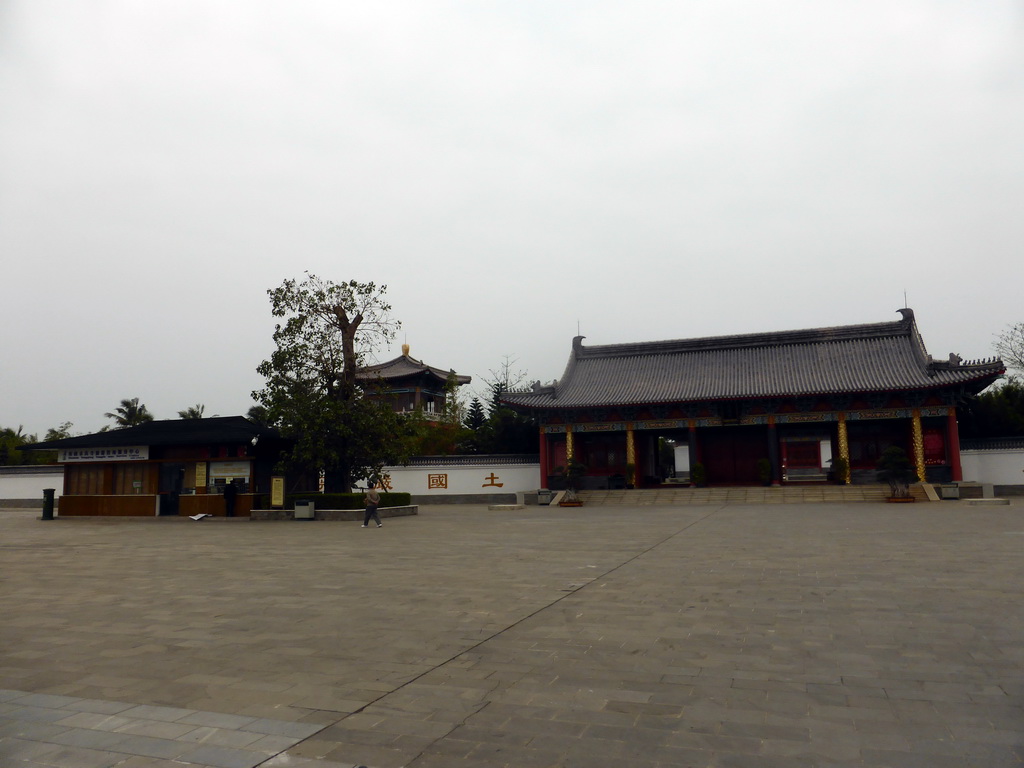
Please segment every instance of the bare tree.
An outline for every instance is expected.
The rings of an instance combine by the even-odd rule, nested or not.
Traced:
[[[487,392],[481,396],[487,399],[489,412],[493,413],[496,409],[500,408],[500,398],[503,393],[511,391],[521,386],[526,380],[528,375],[526,371],[513,369],[519,359],[510,355],[505,355],[498,369],[489,369],[489,376],[484,378],[484,382],[487,386]]]
[[[1024,375],[1024,323],[1018,323],[1010,326],[997,336],[997,340],[994,347],[1006,365]]]

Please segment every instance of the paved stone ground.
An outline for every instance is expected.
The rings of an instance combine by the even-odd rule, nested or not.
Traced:
[[[968,507],[957,502],[903,506],[864,504],[488,510],[484,507],[423,507],[419,516],[390,520],[379,530],[352,523],[93,519],[37,520],[38,511],[0,511],[0,766],[19,768],[254,768],[577,766],[583,768],[862,766],[1019,766],[1024,760],[1024,554],[1024,499],[1008,507]]]

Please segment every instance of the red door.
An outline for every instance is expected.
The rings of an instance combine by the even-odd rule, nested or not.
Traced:
[[[763,428],[735,427],[704,430],[702,436],[703,459],[707,475],[707,482],[712,485],[732,485],[759,484],[757,465],[759,459],[768,457],[767,442],[767,434]]]

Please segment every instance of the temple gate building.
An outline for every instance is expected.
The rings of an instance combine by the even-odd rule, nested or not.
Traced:
[[[956,405],[992,384],[1006,369],[998,358],[967,362],[954,355],[936,361],[927,352],[911,309],[901,309],[901,321],[721,337],[589,346],[577,335],[563,377],[549,385],[534,384],[531,390],[505,393],[503,402],[537,418],[540,426],[541,484],[545,487],[559,487],[555,469],[574,459],[587,467],[584,488],[647,486],[687,481],[698,464],[710,485],[823,482],[833,474],[833,464],[848,466],[840,482],[874,482],[876,461],[885,448],[899,445],[912,459],[919,479],[944,482],[962,480]]]

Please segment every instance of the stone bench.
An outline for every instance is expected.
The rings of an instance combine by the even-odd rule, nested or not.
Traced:
[[[316,521],[351,521],[362,522],[366,511],[362,509],[345,510],[315,509],[314,513]],[[287,509],[251,510],[250,521],[271,521],[294,520],[294,509]],[[381,518],[385,518],[418,515],[418,505],[406,505],[408,506],[378,507],[378,513]]]

